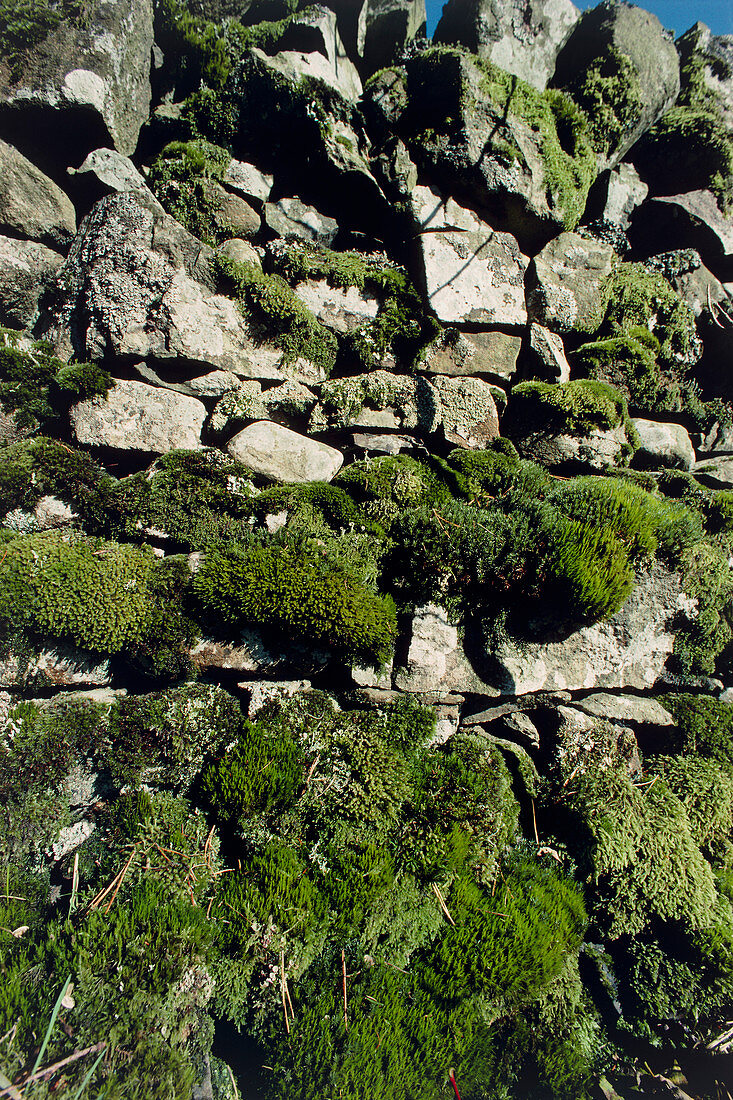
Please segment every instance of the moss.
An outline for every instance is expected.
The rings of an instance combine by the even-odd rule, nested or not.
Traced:
[[[562,384],[531,382],[521,383],[513,389],[508,411],[510,419],[509,428],[515,425],[520,426],[523,433],[533,430],[587,434],[594,430],[612,430],[624,425],[628,441],[634,441],[635,433],[628,412],[626,399],[620,391],[607,383],[593,380],[578,379]]]
[[[44,495],[53,495],[67,503],[85,518],[96,513],[96,506],[101,486],[112,481],[90,456],[67,445],[47,437],[40,436],[33,439],[12,444],[3,449],[0,467],[0,516],[16,508],[27,511],[32,509]]]
[[[21,74],[22,54],[40,44],[63,23],[77,23],[83,15],[86,5],[80,0],[0,0],[0,58],[8,62],[14,79],[18,79]]]
[[[218,256],[216,263],[229,293],[238,300],[241,308],[261,330],[263,339],[275,340],[283,349],[285,362],[293,362],[301,357],[306,358],[327,375],[331,372],[336,359],[337,343],[335,336],[317,321],[314,315],[298,298],[283,278],[277,275],[267,275],[254,265],[236,262],[226,257]]]
[[[668,747],[676,752],[695,755],[728,768],[733,767],[733,706],[710,696],[676,693],[661,696],[660,701],[674,717],[677,727]]]
[[[442,460],[433,456],[421,461],[406,455],[354,461],[339,473],[334,484],[346,491],[369,519],[388,526],[400,512],[417,504],[449,503],[454,495],[464,495],[465,482]]]
[[[511,493],[516,492],[531,497],[542,496],[553,482],[545,469],[531,462],[520,459],[516,450],[509,440],[501,438],[493,441],[487,450],[475,451],[459,449],[450,453],[447,460],[450,467],[466,479],[466,495],[475,501],[485,504]]]
[[[692,622],[681,627],[675,635],[674,661],[682,671],[708,675],[715,670],[716,660],[732,638],[731,619],[733,615],[733,579],[730,572],[728,551],[706,540],[690,548],[682,556],[682,582],[685,592],[697,601],[697,615]]]
[[[395,410],[403,428],[418,428],[427,433],[434,431],[438,420],[438,410],[434,392],[425,383],[423,379],[393,374],[383,370],[373,370],[368,373],[344,378],[333,379],[321,385],[319,394],[320,402],[313,411],[309,427],[311,431],[323,431],[329,427],[344,428],[358,422],[360,414],[364,408],[378,410]]]
[[[654,762],[654,772],[662,777],[684,806],[695,842],[711,864],[731,867],[733,863],[733,846],[730,841],[733,830],[733,773],[716,762],[688,755],[670,757],[657,757]]]
[[[631,593],[635,577],[626,549],[612,529],[594,527],[572,519],[559,519],[551,522],[549,545],[544,565],[550,587],[556,589],[556,602],[570,614],[593,621],[611,617],[623,604]]]
[[[664,276],[638,263],[621,263],[616,269],[603,293],[609,295],[603,328],[611,335],[626,333],[639,342],[649,341],[642,330],[650,331],[659,343],[658,360],[667,368],[681,368],[693,365],[700,356],[701,346],[696,330],[694,315],[690,307],[674,290]]]
[[[670,110],[647,132],[634,155],[634,162],[644,178],[653,179],[655,175],[661,173],[674,179],[675,189],[680,192],[707,188],[715,194],[721,207],[725,209],[729,206],[733,190],[733,142],[728,124],[720,112],[678,104]]]
[[[54,422],[73,402],[106,393],[114,381],[106,371],[93,364],[65,364],[53,355],[48,345],[42,342],[28,343],[5,333],[4,345],[0,347],[0,406],[5,413],[12,415],[18,428],[37,430]]]
[[[192,588],[198,607],[221,627],[231,629],[249,622],[274,627],[292,637],[326,644],[346,653],[381,658],[389,651],[395,631],[394,611],[389,602],[376,596],[359,581],[335,568],[320,556],[304,548],[254,546],[250,549],[231,548],[210,553],[194,578]]]
[[[223,179],[232,157],[227,150],[202,139],[187,142],[176,141],[168,144],[151,164],[148,176],[148,184],[167,211],[202,241],[213,245],[231,235],[230,225],[219,216],[217,199],[210,184]]]
[[[604,53],[588,66],[584,71],[567,89],[588,118],[590,132],[595,149],[606,156],[621,146],[631,134],[640,120],[642,112],[641,88],[637,74],[629,57],[613,47],[609,47]]]

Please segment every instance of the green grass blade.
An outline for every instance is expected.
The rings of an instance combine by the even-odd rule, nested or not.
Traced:
[[[36,1072],[40,1064],[46,1049],[57,1017],[64,997],[71,982],[71,977],[69,974],[59,994],[53,1009],[51,1016],[42,1044],[30,1075],[32,1077]]]

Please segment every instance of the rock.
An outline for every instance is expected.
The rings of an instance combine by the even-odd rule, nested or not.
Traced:
[[[209,425],[212,431],[224,432],[234,424],[246,420],[257,420],[304,417],[311,410],[316,401],[315,396],[311,390],[295,381],[288,381],[263,391],[259,383],[255,381],[245,381],[223,396],[213,411]]]
[[[311,690],[311,681],[302,680],[272,681],[247,681],[238,686],[249,693],[249,703],[247,714],[248,718],[254,718],[259,711],[269,702],[291,697]]]
[[[642,771],[637,741],[633,730],[625,726],[602,724],[595,718],[574,707],[559,706],[556,711],[561,724],[556,734],[559,745],[559,755],[568,774],[581,775],[587,768],[609,770],[622,764],[629,774],[641,776]]]
[[[83,819],[61,829],[56,840],[51,847],[51,855],[53,860],[57,862],[65,858],[87,841],[97,828],[96,823]]]
[[[174,382],[167,381],[158,373],[144,363],[138,363],[133,365],[132,369],[140,380],[151,385],[202,399],[220,398],[228,392],[237,389],[241,383],[239,378],[231,372],[218,370],[211,371],[203,375],[192,378],[186,381]]]
[[[700,256],[695,250],[689,249],[664,254],[653,260],[666,261],[668,257],[679,257],[679,263],[671,270],[663,270],[673,287],[690,307],[697,318],[714,313],[720,320],[724,319],[716,307],[721,304],[727,311],[733,301],[733,297],[723,284],[703,265]]]
[[[516,240],[508,234],[495,232],[472,212],[428,187],[415,188],[412,197],[412,212],[419,229],[421,278],[426,289],[429,303],[440,321],[448,323],[523,325],[527,319],[524,297],[524,276],[528,260],[520,251]]]
[[[232,238],[223,242],[217,249],[217,254],[232,260],[237,263],[246,263],[254,265],[256,267],[261,267],[261,259],[255,248],[247,241],[237,238]]]
[[[145,179],[137,169],[129,158],[112,149],[102,148],[90,152],[78,169],[68,168],[68,174],[74,177],[83,176],[93,177],[97,185],[95,198],[98,199],[107,194],[127,191],[148,190]]]
[[[111,682],[110,660],[63,643],[58,643],[26,657],[12,651],[0,660],[0,687],[12,690],[32,686],[36,688],[72,688],[105,686]]]
[[[699,253],[704,264],[723,282],[733,280],[733,219],[721,212],[715,197],[709,190],[697,190],[682,194],[656,197],[647,201],[632,220],[631,235],[632,244],[643,253],[652,254],[658,251],[659,241],[671,241],[679,249],[692,248]]]
[[[596,330],[602,318],[600,291],[612,272],[616,254],[610,245],[598,240],[585,238],[575,233],[563,233],[548,244],[532,261],[528,275],[527,305],[530,319],[546,328],[561,334],[577,331],[590,333]]]
[[[333,448],[269,421],[259,421],[248,426],[232,438],[227,445],[227,451],[232,457],[254,473],[269,480],[296,483],[316,480],[330,482],[343,464],[343,455]]]
[[[249,200],[255,200],[265,204],[268,200],[274,183],[273,176],[262,172],[252,164],[232,159],[222,179],[223,185],[229,189],[237,192]]]
[[[536,749],[540,747],[540,734],[535,724],[529,716],[519,711],[515,711],[500,720],[501,728],[505,736],[531,748]]]
[[[557,54],[577,22],[581,12],[569,0],[452,0],[445,4],[433,41],[450,44],[461,44],[469,50],[541,90],[545,88],[554,71]]]
[[[207,180],[204,186],[205,200],[213,221],[220,233],[230,233],[233,238],[247,239],[258,235],[261,227],[261,219],[259,214],[241,195],[232,193],[215,181]]]
[[[311,311],[320,323],[340,334],[345,334],[375,319],[380,307],[380,301],[376,296],[356,287],[332,287],[324,280],[308,280],[296,285],[295,292],[298,297]]]
[[[410,42],[425,36],[426,22],[426,0],[365,0],[363,7],[363,23],[364,29],[363,44],[360,51],[362,62],[362,73],[371,74],[395,62]]]
[[[24,151],[36,149],[59,169],[78,162],[92,149],[108,144],[126,156],[134,152],[141,127],[148,117],[150,101],[150,63],[153,40],[153,0],[109,0],[76,18],[66,18],[42,40],[22,53],[16,66],[0,66],[0,132],[13,142],[15,134],[22,138]]]
[[[429,347],[420,368],[430,374],[453,376],[471,375],[491,375],[506,380],[512,379],[516,371],[522,341],[520,336],[508,334],[497,330],[493,331],[471,333],[449,328],[444,330],[435,342]]]
[[[280,42],[277,58],[285,60],[298,72],[299,77],[316,77],[333,87],[346,99],[355,102],[360,98],[362,87],[358,70],[347,54],[337,26],[337,15],[328,6],[317,4],[295,13]]]
[[[672,715],[655,698],[626,695],[618,695],[603,693],[596,693],[574,701],[574,706],[591,716],[615,722],[630,723],[635,726],[645,725],[666,727],[675,725]]]
[[[676,44],[683,66],[683,88],[693,79],[702,79],[703,88],[710,95],[714,97],[716,106],[729,130],[733,128],[733,37],[729,34],[715,36],[703,22],[697,22],[678,39]]]
[[[188,655],[195,668],[203,672],[212,672],[216,671],[263,674],[269,677],[281,676],[286,677],[292,672],[310,672],[320,670],[328,662],[328,655],[323,651],[310,647],[293,645],[285,649],[272,648],[265,640],[261,632],[255,627],[243,629],[234,639],[222,640],[204,636],[189,649]],[[249,687],[247,683],[239,687]]]
[[[496,697],[500,693],[483,680],[474,670],[467,657],[459,637],[458,627],[452,625],[445,610],[437,605],[429,604],[416,610],[412,620],[411,635],[406,666],[397,670],[394,679],[395,686],[405,692],[473,692]]]
[[[176,449],[197,449],[200,445],[200,432],[207,413],[205,405],[194,398],[134,381],[117,380],[105,397],[98,396],[74,405],[70,412],[71,427],[76,441],[86,445],[147,453],[164,453]]]
[[[716,453],[733,454],[733,425],[722,425],[717,421],[698,445],[698,451],[702,454],[714,454]]]
[[[191,364],[233,372],[240,377],[282,381],[291,376],[320,374],[316,368],[304,361],[286,365],[282,348],[264,342],[233,300],[215,293],[211,262],[214,252],[188,233],[155,202],[138,192],[113,195],[101,200],[85,219],[59,277],[56,305],[46,325],[60,355],[68,359],[73,351],[81,359],[107,357],[111,354],[129,359],[154,359]]]
[[[277,236],[287,238],[294,237],[311,242],[329,246],[334,242],[339,227],[336,221],[319,213],[315,208],[303,203],[299,198],[284,198],[275,203],[266,203],[264,210],[264,224]]]
[[[596,182],[591,192],[585,217],[625,230],[629,227],[633,211],[644,202],[649,192],[649,187],[640,177],[633,165],[622,162],[616,168],[604,172]]]
[[[668,657],[672,652],[679,615],[692,615],[689,599],[682,590],[679,576],[656,564],[639,577],[632,594],[620,610],[609,620],[580,628],[569,634],[542,641],[504,639],[495,646],[490,655],[502,672],[497,681],[502,693],[520,695],[539,691],[558,690],[581,691],[595,688],[649,690],[662,675]]]
[[[535,360],[538,376],[545,380],[566,383],[570,377],[570,368],[565,353],[562,338],[541,325],[533,322],[530,327],[530,348]]]
[[[653,469],[670,468],[688,470],[695,464],[695,452],[688,433],[683,426],[675,423],[662,423],[634,417],[632,421],[640,439],[640,445],[635,454],[635,465]]]
[[[614,429],[593,429],[586,435],[574,435],[566,433],[533,432],[515,441],[518,451],[523,457],[550,468],[581,468],[592,471],[600,471],[619,465],[624,454],[628,448],[628,441],[624,425],[620,424]]]
[[[491,440],[499,436],[499,421],[492,388],[487,382],[478,378],[466,377],[458,378],[437,376],[431,381],[440,399],[440,418],[446,440],[457,446],[476,449],[487,447]]]
[[[352,680],[358,687],[390,690],[392,685],[392,677],[393,665],[391,660],[387,665],[380,668],[356,662],[349,667]]]
[[[733,489],[733,457],[723,456],[708,458],[694,463],[691,471],[702,484],[713,489]]]
[[[0,236],[0,325],[15,328],[29,328],[37,316],[40,301],[44,292],[53,282],[64,261],[61,255],[39,243]]]
[[[363,451],[367,454],[388,455],[393,455],[416,450],[426,450],[423,446],[417,443],[414,437],[395,434],[385,434],[363,432],[353,432],[351,438],[353,448],[357,451]]]
[[[66,503],[51,495],[45,495],[36,504],[32,512],[26,512],[19,508],[7,513],[2,521],[3,526],[9,529],[23,534],[68,527],[77,525],[80,520],[79,515]]]
[[[14,147],[0,140],[0,233],[41,243],[58,252],[67,252],[76,232],[76,214],[72,202],[60,188]]]
[[[311,432],[325,431],[330,428],[361,427],[365,428],[410,429],[417,428],[428,433],[435,431],[441,420],[440,400],[436,389],[427,379],[395,374],[379,369],[365,374],[330,380],[320,386],[318,404],[313,411],[309,426]]]
[[[586,74],[601,71],[605,77],[621,79],[637,98],[631,118],[619,120],[619,135],[609,135],[609,147],[605,158],[605,166],[615,165],[646,131],[673,105],[680,91],[680,71],[679,60],[672,37],[663,28],[656,16],[628,3],[620,4],[605,0],[593,9],[582,14],[557,58],[553,85],[572,92],[581,86]],[[618,55],[622,55],[630,66],[630,76],[621,70],[616,74]],[[612,94],[605,101],[613,112],[615,105]]]

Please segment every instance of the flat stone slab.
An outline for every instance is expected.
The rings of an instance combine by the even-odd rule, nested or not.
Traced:
[[[611,721],[643,725],[670,726],[675,724],[673,716],[662,705],[652,698],[627,695],[616,695],[608,693],[596,693],[579,700],[575,698],[573,705],[591,716]]]
[[[294,483],[316,480],[331,482],[343,463],[343,456],[340,451],[270,421],[259,421],[249,425],[231,439],[227,446],[228,453],[236,460],[253,472],[271,480]]]
[[[207,413],[205,405],[195,398],[132,380],[117,380],[106,396],[98,396],[75,405],[70,412],[71,427],[77,442],[92,446],[103,446],[121,450],[163,454],[174,449],[196,449],[200,446],[201,429]]]

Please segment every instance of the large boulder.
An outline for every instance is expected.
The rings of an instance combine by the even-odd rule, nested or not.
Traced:
[[[76,232],[76,216],[74,207],[67,195],[49,178],[15,148],[0,139],[0,233],[23,238],[41,243],[57,251],[67,252]]]
[[[283,381],[291,372],[310,371],[308,363],[288,367],[283,349],[262,339],[232,300],[216,292],[212,265],[213,251],[192,236],[150,197],[133,192],[113,195],[101,200],[85,219],[59,278],[56,305],[47,325],[59,352],[67,358],[73,352],[81,359],[116,356],[131,360],[149,358],[230,371],[240,377]]]
[[[680,424],[659,422],[641,418],[633,418],[633,422],[639,441],[639,446],[635,453],[635,465],[654,469],[671,468],[689,470],[695,462],[695,452],[687,430]]]
[[[527,319],[524,292],[524,276],[528,262],[512,235],[495,231],[472,212],[428,187],[420,186],[412,194],[412,212],[418,227],[420,274],[431,307],[440,321],[447,323],[497,324],[523,326]]]
[[[680,91],[680,68],[678,55],[671,35],[665,31],[656,16],[630,4],[604,1],[582,15],[558,56],[553,84],[572,93],[590,115],[602,164],[607,167],[619,163],[636,142],[675,101]]]
[[[434,41],[449,44],[459,44],[541,90],[545,88],[554,71],[558,52],[569,36],[580,16],[578,8],[569,0],[451,0],[447,1],[434,35]]]
[[[314,481],[331,481],[343,464],[343,456],[338,450],[269,421],[260,421],[250,425],[233,437],[227,445],[227,451],[235,460],[256,474],[269,480],[290,483]]]
[[[28,328],[36,318],[40,300],[44,292],[51,284],[64,262],[63,257],[56,252],[39,243],[0,236],[0,325],[16,328]]]
[[[602,319],[600,290],[612,273],[616,255],[611,245],[598,240],[585,238],[575,233],[563,233],[544,248],[533,260],[528,273],[527,305],[531,320],[557,333],[566,334],[575,331],[594,333]]]
[[[426,19],[426,9],[425,0],[324,0],[337,14],[339,31],[349,55],[365,76],[394,62],[408,43],[425,33]]]
[[[108,144],[125,155],[134,152],[140,129],[148,116],[150,101],[150,61],[153,42],[153,0],[99,0],[84,6],[83,14],[58,20],[56,25],[14,57],[5,57],[0,63],[0,132],[44,167],[52,167],[56,175],[71,163],[76,164],[91,150]]]
[[[99,396],[77,403],[70,411],[71,428],[76,441],[89,446],[136,452],[161,454],[176,449],[192,450],[200,446],[200,432],[207,413],[205,405],[195,398],[132,380],[118,380],[105,396]]]

